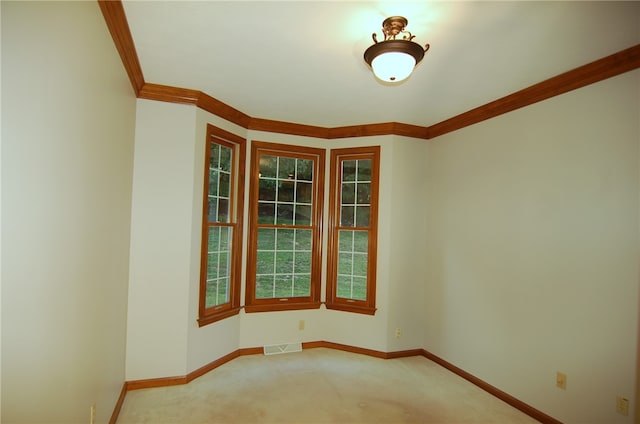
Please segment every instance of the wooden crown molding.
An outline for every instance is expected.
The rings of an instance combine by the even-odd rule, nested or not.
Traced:
[[[120,56],[137,97],[145,82],[140,64],[121,0],[98,0],[98,3],[106,22],[108,28],[114,41],[115,46]]]
[[[561,74],[519,91],[431,126],[428,129],[430,139],[480,122],[550,98],[618,75],[640,67],[640,44]]]
[[[193,104],[200,108],[246,129],[326,139],[333,139],[382,135],[396,135],[422,139],[431,139],[564,93],[604,80],[640,67],[640,44],[634,46],[546,80],[428,127],[394,122],[357,125],[331,128],[252,117],[200,91],[189,89],[145,83],[121,0],[98,0],[99,4],[112,37],[128,74],[137,97],[153,100],[186,104]]]

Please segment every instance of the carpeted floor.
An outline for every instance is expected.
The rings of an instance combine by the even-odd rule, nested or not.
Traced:
[[[506,423],[537,423],[533,419],[422,356],[386,360],[331,349],[317,348],[301,352],[268,356],[258,355],[242,356],[185,385],[139,390],[128,392],[118,419],[118,424],[147,423],[151,424],[260,423]]]

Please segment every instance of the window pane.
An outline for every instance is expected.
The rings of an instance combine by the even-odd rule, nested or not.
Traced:
[[[259,170],[259,176],[262,177],[275,178],[277,169],[277,157],[265,155],[261,155],[259,161],[260,161]]]
[[[274,268],[275,252],[271,251],[257,251],[257,260],[256,273],[259,275],[274,274]]]
[[[342,181],[355,181],[356,175],[356,162],[358,162],[354,160],[350,160],[348,161],[343,161],[342,164],[343,164],[342,169]]]
[[[353,263],[353,254],[350,252],[346,253],[338,253],[338,274],[348,275],[352,275]]]
[[[218,212],[217,204],[218,198],[216,197],[209,196],[208,199],[208,218],[207,216],[208,222],[217,222]]]
[[[297,180],[302,181],[313,181],[313,172],[314,164],[313,160],[301,159],[297,159]]]
[[[225,222],[225,223],[229,222],[229,200],[227,199],[219,198],[218,205],[218,214],[217,221],[220,222]]]
[[[229,293],[230,269],[231,256],[229,250],[231,242],[232,229],[227,227],[217,227],[213,226],[208,228],[208,241],[205,303],[205,307],[212,307],[229,302]]]
[[[276,274],[289,274],[293,273],[294,253],[289,251],[283,252],[279,250],[276,254],[276,266],[275,270]]]
[[[305,205],[297,206],[295,212],[295,225],[300,225],[307,226],[311,225],[312,221],[311,215],[312,211],[311,206]]]
[[[258,237],[257,242],[258,250],[275,250],[275,229],[268,229],[262,228],[258,230]]]
[[[352,280],[351,276],[346,275],[338,275],[337,280],[337,296],[344,298],[351,298],[351,294],[352,294],[351,290],[352,284],[351,285]]]
[[[311,274],[311,252],[296,252],[295,257],[294,270],[295,274]]]
[[[353,183],[343,183],[342,186],[342,204],[354,204],[355,202],[355,184]]]
[[[275,180],[271,179],[259,178],[259,200],[275,201],[276,197]]]
[[[303,230],[297,229],[299,230],[295,230],[295,244],[296,250],[301,251],[311,251],[312,247],[312,230]]]
[[[277,203],[277,213],[276,224],[285,225],[293,225],[293,220],[294,206],[293,204],[289,204]]]
[[[306,203],[310,204],[312,201],[312,183],[304,182],[296,182],[296,196],[295,201],[298,203]]]
[[[223,279],[207,281],[206,286],[205,303],[205,307],[211,307],[226,303],[229,301],[229,279],[224,277]]]
[[[346,276],[338,275],[337,284],[337,296],[343,298],[358,300],[366,300],[366,279],[357,277]]]
[[[294,251],[294,244],[295,230],[291,229],[292,230],[282,229],[275,229],[277,237],[276,245],[278,250],[285,250]]]
[[[275,286],[274,285],[274,281],[275,275],[258,275],[256,278],[256,298],[272,298],[273,296]]]
[[[275,204],[273,203],[259,202],[258,207],[258,223],[269,224],[275,224]]]
[[[230,174],[226,172],[220,172],[219,175],[219,190],[218,195],[222,197],[229,197],[231,183],[230,178]]]
[[[281,179],[289,179],[293,180],[295,177],[295,173],[296,159],[287,157],[279,157],[278,178]]]
[[[293,296],[293,279],[291,275],[276,275],[275,280],[275,290],[274,297],[289,297]]]
[[[367,278],[367,254],[359,253],[354,253],[352,261],[353,264],[352,275]]]
[[[219,251],[229,251],[230,249],[232,232],[232,228],[228,227],[211,227],[211,230],[217,229],[215,237],[217,237],[219,241]]]
[[[232,160],[232,152],[231,148],[224,146],[220,145],[220,152],[219,169],[227,172],[231,172]]]
[[[220,153],[220,148],[223,147],[219,144],[215,143],[210,143],[210,163],[209,165],[211,169],[219,169]]]
[[[369,204],[370,202],[370,196],[371,184],[369,183],[358,183],[357,186],[357,203],[360,204]]]
[[[311,292],[310,293],[311,283],[311,279],[310,275],[294,275],[294,283],[293,296],[299,297],[303,297],[310,296]]]
[[[365,160],[357,160],[358,164],[357,179],[359,181],[371,181],[371,172],[372,162],[369,158]]]
[[[358,206],[356,209],[356,227],[368,227],[369,225],[370,213],[370,207],[368,206]]]
[[[339,230],[338,235],[338,265],[337,269],[338,279],[338,297],[360,300],[366,300],[366,288],[368,265],[367,249],[368,231]]]
[[[294,193],[295,185],[293,181],[284,180],[278,180],[278,189],[277,200],[281,202],[294,202]]]
[[[353,226],[355,221],[354,220],[355,208],[351,206],[343,206],[341,209],[341,216],[340,225],[344,227],[351,227]]]
[[[367,298],[366,293],[367,278],[353,277],[352,282],[352,290],[351,299],[360,300],[364,301]]]
[[[210,169],[209,174],[209,189],[208,194],[210,195],[214,195],[214,196],[218,194],[218,187],[219,171],[216,169]]]

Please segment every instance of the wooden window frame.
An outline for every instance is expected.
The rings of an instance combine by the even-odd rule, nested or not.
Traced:
[[[323,204],[325,181],[325,149],[258,141],[252,141],[249,198],[249,229],[248,240],[246,290],[245,297],[245,313],[305,309],[318,309],[320,305],[322,262],[322,234],[324,209]],[[260,170],[259,157],[264,154],[268,155],[310,159],[314,160],[314,174],[313,178],[314,188],[312,200],[312,251],[310,296],[306,297],[256,298],[257,236],[258,228],[297,228],[292,225],[278,225],[258,224],[259,168]]]
[[[330,159],[330,187],[328,241],[326,309],[330,309],[372,315],[376,313],[376,286],[377,252],[379,182],[380,156],[380,146],[371,146],[339,149],[332,149]],[[367,272],[367,281],[366,300],[360,300],[344,298],[337,296],[338,246],[338,230],[347,230],[368,231]],[[341,187],[341,167],[344,160],[372,159],[370,214],[369,227],[340,227]]]
[[[212,125],[208,124],[207,129],[205,148],[202,225],[200,284],[198,325],[201,327],[237,314],[240,310],[242,259],[245,177],[246,159],[246,140],[232,133]],[[229,212],[230,222],[228,226],[232,228],[229,292],[229,302],[206,308],[208,244],[209,233],[208,208],[209,166],[211,150],[210,145],[214,142],[232,148],[234,153],[231,174],[231,186]]]

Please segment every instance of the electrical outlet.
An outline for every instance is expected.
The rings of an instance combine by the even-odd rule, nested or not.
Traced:
[[[298,327],[299,331],[303,331],[305,328],[305,322],[304,320],[300,320],[299,323]]]
[[[92,404],[90,408],[90,424],[95,424],[96,407],[95,404]]]
[[[628,416],[629,414],[629,401],[628,399],[621,396],[617,396],[616,399],[616,412],[624,416]]]
[[[567,388],[567,378],[566,374],[559,372],[557,372],[556,381],[556,386],[561,389],[566,390]]]
[[[396,338],[400,338],[401,336],[401,330],[400,328],[396,328],[395,332],[395,336]]]

